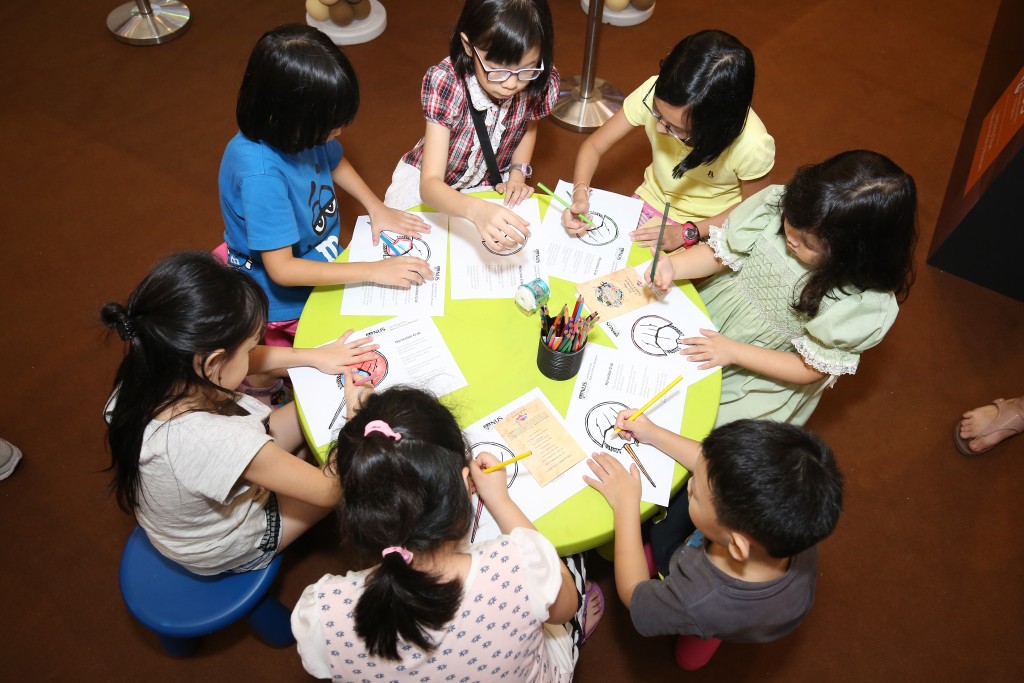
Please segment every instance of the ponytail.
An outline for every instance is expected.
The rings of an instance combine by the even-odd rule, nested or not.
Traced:
[[[141,487],[139,461],[145,430],[156,415],[199,390],[214,392],[222,391],[215,383],[194,371],[196,359],[202,367],[210,354],[219,349],[233,352],[266,324],[267,296],[249,276],[228,268],[204,252],[185,252],[167,258],[160,262],[129,297],[126,305],[116,302],[107,303],[100,311],[100,321],[108,328],[114,330],[126,344],[125,355],[118,369],[113,386],[112,406],[107,407],[108,441],[111,453],[112,489],[119,505],[125,512],[134,513],[140,503]]]
[[[336,447],[336,467],[344,485],[344,495],[338,511],[342,532],[357,546],[382,555],[380,564],[368,577],[354,613],[355,629],[372,655],[399,661],[398,647],[403,641],[428,652],[437,646],[428,632],[439,630],[454,618],[463,594],[460,580],[445,581],[436,575],[416,569],[412,563],[417,553],[430,554],[466,537],[473,516],[463,472],[468,463],[467,446],[452,414],[432,396],[418,389],[398,387],[369,396],[362,410],[342,428]],[[387,430],[365,428],[376,419],[388,424]]]

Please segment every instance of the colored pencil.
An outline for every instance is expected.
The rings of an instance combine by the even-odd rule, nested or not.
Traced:
[[[538,182],[537,186],[551,197],[560,203],[567,209],[571,209],[571,205],[563,199],[555,194],[554,192],[543,184]],[[581,212],[577,217],[593,227],[597,226]]]
[[[667,218],[670,208],[670,203],[666,202],[665,206],[665,210],[662,216],[662,221],[657,242],[655,251],[653,257],[652,265],[650,273],[650,278],[653,284],[655,271],[662,245],[667,222]]]
[[[482,498],[477,493],[478,497],[478,503],[477,507],[473,526],[471,534],[471,543],[475,541],[475,537],[478,529],[481,516],[483,508],[484,507]]]
[[[654,488],[656,484],[644,467],[639,458],[629,443],[625,443],[624,447],[635,463],[641,472],[647,479]]]
[[[382,232],[378,235],[391,250],[395,256],[400,255],[399,251],[395,244]]]
[[[627,419],[627,421],[633,421],[643,413],[679,382],[684,378],[680,375],[669,383],[666,387],[659,392],[643,406]],[[620,428],[616,427],[614,431],[617,433],[622,432]]]
[[[503,461],[497,464],[483,470],[483,473],[488,474],[504,468],[513,463],[532,455],[532,451],[527,451],[508,460]]]

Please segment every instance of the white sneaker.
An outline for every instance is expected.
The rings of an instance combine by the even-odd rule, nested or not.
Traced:
[[[12,444],[4,439],[0,438],[0,480],[7,478],[14,470],[22,458],[22,454],[20,450]]]

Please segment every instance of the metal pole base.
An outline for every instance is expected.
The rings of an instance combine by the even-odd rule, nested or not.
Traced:
[[[594,131],[621,109],[624,94],[618,87],[596,76],[588,99],[581,96],[582,78],[577,76],[561,80],[560,94],[552,110],[551,119],[560,126],[578,132],[589,132]]]
[[[168,42],[184,34],[190,25],[190,10],[184,3],[177,0],[151,0],[151,14],[143,13],[135,1],[125,3],[114,10],[107,16],[107,26],[117,40],[134,45],[150,45]]]

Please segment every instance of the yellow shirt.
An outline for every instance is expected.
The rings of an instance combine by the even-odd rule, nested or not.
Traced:
[[[742,199],[740,181],[757,179],[768,173],[774,165],[775,153],[774,140],[753,110],[749,109],[744,127],[738,138],[713,162],[690,169],[679,179],[672,178],[672,170],[692,149],[671,136],[659,133],[656,121],[644,103],[644,98],[651,90],[658,77],[652,76],[624,100],[622,111],[631,125],[644,127],[652,148],[652,163],[645,169],[643,182],[636,191],[642,199],[660,211],[668,200],[671,204],[670,219],[681,223],[690,220],[698,220],[716,215]],[[652,92],[647,105],[654,99]]]

